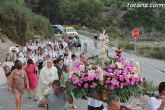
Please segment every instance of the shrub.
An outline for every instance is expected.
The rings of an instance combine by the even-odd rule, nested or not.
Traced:
[[[158,89],[158,87],[152,83],[154,82],[152,81],[146,81],[144,85],[144,87],[147,91],[152,92],[159,90]]]
[[[162,60],[165,60],[165,52],[163,51],[165,48],[165,47],[162,46],[158,47],[152,47],[146,46],[148,47],[140,46],[142,47],[138,47],[138,54],[142,55],[142,56],[154,58]]]
[[[43,37],[44,38],[48,38],[52,37],[53,33],[53,32],[50,25],[48,20],[45,18],[35,14],[29,9],[27,9],[27,8],[10,1],[6,2],[3,1],[3,4],[0,9],[0,27],[2,30],[3,34],[5,34],[8,38],[17,43],[21,45],[23,45],[24,44],[26,40],[33,39],[34,39],[34,35],[39,35]]]

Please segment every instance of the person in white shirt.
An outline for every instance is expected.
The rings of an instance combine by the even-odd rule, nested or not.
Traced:
[[[11,60],[11,56],[9,55],[7,55],[5,59],[5,62],[3,62],[2,67],[8,66],[10,69],[14,66],[14,64]]]
[[[68,46],[67,47],[66,46],[64,50],[66,50],[63,52],[67,53],[69,58],[71,59],[71,56],[72,54]]]
[[[43,48],[39,48],[38,51],[37,56],[36,54],[36,59],[38,63],[38,69],[41,70],[42,69],[45,56],[44,55],[44,49]]]
[[[77,56],[74,54],[72,54],[71,57],[71,62],[70,66],[71,70],[74,68],[78,60],[77,61]]]
[[[26,46],[24,46],[23,50],[23,54],[26,55],[26,52],[29,47],[29,42],[26,42]]]
[[[52,60],[53,58],[53,52],[52,47],[49,43],[47,46],[47,48],[45,52],[45,56],[48,55],[49,55]]]
[[[59,47],[59,53],[62,58],[64,54],[64,48],[63,44],[60,44]]]
[[[21,62],[25,65],[26,65],[28,59],[31,58],[35,64],[37,61],[38,60],[36,60],[34,55],[32,55],[31,49],[28,49],[26,53],[26,54],[25,58],[21,58],[17,59],[22,61]]]
[[[64,53],[64,65],[70,65],[71,63],[71,59],[69,58],[67,53]]]
[[[161,82],[159,85],[159,89],[158,87],[159,93],[158,97],[150,97],[150,99],[148,101],[147,110],[165,110],[165,82]]]
[[[68,46],[68,45],[62,38],[61,43],[62,45],[63,43],[64,48]]]
[[[53,63],[50,58],[49,60],[48,58],[47,63],[47,65],[42,68],[40,72],[39,80],[37,90],[37,95],[39,98],[43,96],[44,92],[51,87],[53,81],[57,79],[59,79],[58,72],[57,74],[57,69],[54,65],[53,67]]]

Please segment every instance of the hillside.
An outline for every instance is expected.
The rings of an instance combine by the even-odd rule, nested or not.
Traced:
[[[18,0],[13,1],[1,0],[0,5],[0,39],[4,40],[6,36],[8,38],[12,41],[21,45],[25,44],[25,42],[31,39],[32,40],[34,40],[36,35],[38,35],[43,38],[48,38],[52,37],[53,33],[51,26],[47,18],[41,16],[34,13],[29,9],[25,7],[25,6],[18,2],[15,2]]]

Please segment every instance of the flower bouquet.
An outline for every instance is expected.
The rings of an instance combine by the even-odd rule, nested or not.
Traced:
[[[99,81],[100,76],[98,71],[96,70],[99,68],[98,65],[96,65],[92,64],[92,60],[87,60],[87,62],[85,62],[90,64],[88,65],[82,64],[81,62],[77,62],[75,67],[73,71],[73,76],[72,74],[71,78],[67,81],[70,82],[69,91],[72,91],[74,93],[74,97],[77,98],[81,97],[83,95],[91,97],[93,97],[94,96],[102,90],[99,88],[103,86],[100,86]]]
[[[116,56],[114,59],[113,58],[109,64],[108,64],[104,70],[104,91],[111,94],[115,94],[119,96],[122,102],[128,101],[131,96],[141,96],[139,95],[144,94],[144,90],[140,85],[141,82],[142,84],[142,76],[140,76],[136,70],[135,66],[125,59],[126,58]]]
[[[98,100],[105,101],[107,100],[110,94],[115,94],[119,96],[122,102],[128,101],[131,96],[139,96],[144,93],[144,89],[139,85],[142,81],[142,77],[140,76],[136,70],[135,65],[130,62],[125,59],[126,58],[115,56],[117,57],[111,58],[113,57],[109,57],[109,61],[104,65],[107,65],[103,68],[101,68],[101,64],[100,61],[99,56],[97,56],[91,55],[93,56],[89,56],[83,64],[81,61],[77,62],[77,63],[73,70],[73,74],[69,80],[67,81],[70,83],[69,87],[69,91],[73,91],[75,98],[78,98],[84,95]]]

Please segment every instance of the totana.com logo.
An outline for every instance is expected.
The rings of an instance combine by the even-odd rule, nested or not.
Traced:
[[[159,4],[145,3],[129,3],[128,2],[127,7],[134,8],[165,8],[165,4]]]

